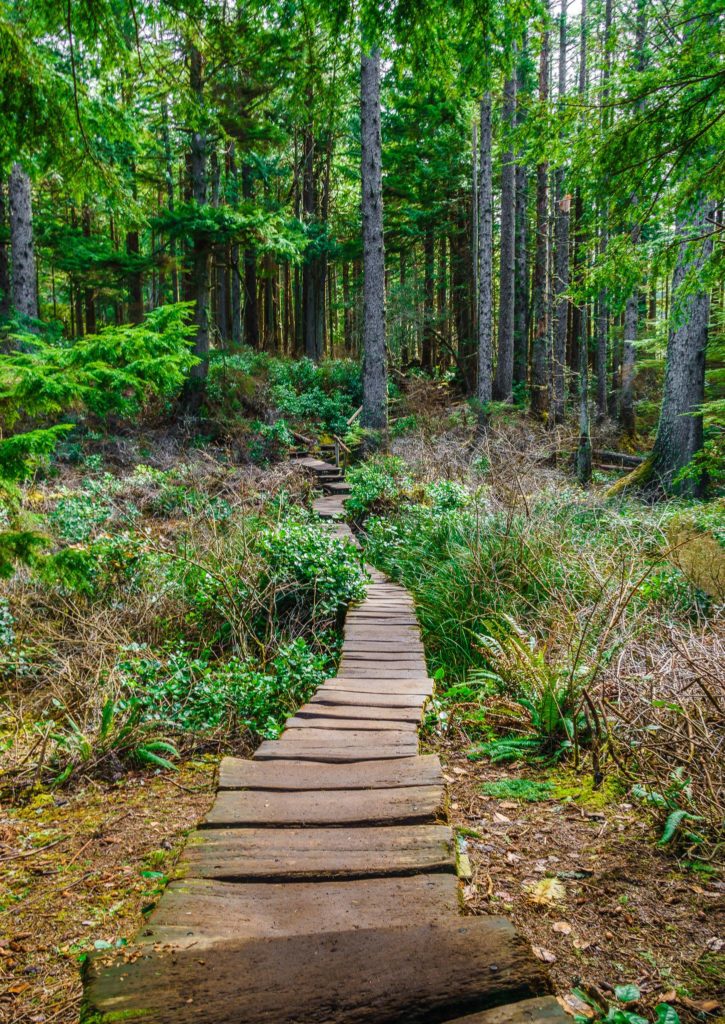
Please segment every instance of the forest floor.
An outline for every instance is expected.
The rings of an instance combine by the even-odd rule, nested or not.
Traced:
[[[66,791],[42,792],[23,807],[2,809],[0,820],[0,1019],[15,1024],[73,1024],[77,1021],[81,995],[81,964],[90,951],[121,946],[141,927],[143,909],[149,907],[163,886],[188,834],[212,803],[218,758],[209,756],[180,764],[178,772],[133,773],[112,784],[93,782]]]
[[[642,999],[628,1008],[637,1011],[666,1001],[676,1007],[682,1021],[697,1021],[720,1011],[723,996],[722,957],[725,916],[725,885],[716,871],[696,873],[683,867],[653,844],[651,825],[623,794],[607,788],[597,794],[572,772],[534,773],[531,768],[474,763],[466,758],[467,742],[454,739],[437,743],[434,748],[441,756],[449,789],[451,822],[464,839],[471,867],[470,879],[463,892],[468,912],[510,917],[550,968],[557,994],[576,1012],[592,1017],[595,1013],[572,994],[582,989],[605,1009],[617,986],[636,984]],[[515,778],[550,783],[552,796],[530,802],[497,798],[485,793],[485,787]]]

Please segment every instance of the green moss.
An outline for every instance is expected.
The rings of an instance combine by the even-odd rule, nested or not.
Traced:
[[[581,806],[593,809],[598,809],[620,801],[626,792],[624,785],[618,778],[611,776],[606,777],[598,787],[594,788],[594,782],[591,776],[578,776],[570,772],[563,772],[559,771],[552,776],[553,795],[556,799],[565,800],[571,800]]]
[[[548,800],[553,796],[553,784],[548,781],[542,782],[528,779],[514,778],[508,778],[496,781],[484,783],[481,787],[482,793],[501,799],[509,799],[527,802],[535,802]]]

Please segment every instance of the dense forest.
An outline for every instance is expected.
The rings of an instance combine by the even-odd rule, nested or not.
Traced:
[[[471,912],[511,914],[548,963],[573,1017],[624,1024],[693,1024],[711,1015],[725,947],[712,912],[723,832],[725,372],[723,9],[715,0],[355,0],[207,0],[2,0],[0,15],[0,787],[0,853],[11,944],[0,943],[0,1006],[16,1021],[78,1019],[77,958],[125,941],[171,871],[184,833],[203,812],[221,753],[252,754],[335,671],[344,607],[364,597],[371,564],[413,593],[436,693],[426,712],[423,740],[443,756],[455,794],[453,821],[475,865],[464,895]],[[532,900],[528,874],[568,843],[608,866],[599,890]],[[346,515],[362,548],[332,536],[311,506],[314,485],[295,457],[312,452],[347,470]],[[485,818],[495,833],[500,809],[526,818],[538,841],[507,839],[497,852],[476,831]],[[63,871],[80,894],[69,912],[51,879]],[[546,800],[576,813],[553,835]]]

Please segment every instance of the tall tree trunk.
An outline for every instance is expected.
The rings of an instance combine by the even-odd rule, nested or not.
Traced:
[[[531,387],[531,410],[536,415],[544,419],[548,406],[548,377],[547,362],[548,316],[548,289],[547,285],[549,254],[548,249],[548,163],[542,162],[537,166],[536,225],[536,241],[534,275],[534,334],[532,348]],[[547,28],[543,30],[539,69],[539,100],[545,105],[548,97],[549,35]]]
[[[456,235],[451,238],[452,299],[457,340],[457,361],[462,384],[466,394],[470,395],[475,392],[476,382],[475,370],[476,360],[476,350],[473,329],[471,295],[473,291],[471,272],[473,260],[468,224],[468,196],[466,192],[457,205],[457,226]]]
[[[97,331],[97,324],[95,302],[95,293],[93,287],[87,286],[84,289],[84,298],[86,329],[87,334],[95,334]],[[88,205],[84,205],[82,212],[82,227],[83,235],[86,239],[91,237],[91,213]]]
[[[515,190],[515,244],[514,355],[513,378],[515,385],[524,386],[528,378],[529,318],[530,314],[529,293],[528,214],[528,170],[522,153],[517,155]],[[527,50],[525,38],[517,68],[517,95],[525,89]],[[517,126],[522,124],[525,116],[525,105],[518,101],[516,120]]]
[[[609,297],[606,289],[602,289],[598,295],[596,330],[596,374],[597,380],[596,403],[596,420],[600,423],[606,419],[608,408],[607,383],[607,371],[609,340]],[[602,119],[604,129],[608,126],[610,119],[608,107],[609,99],[609,81],[611,73],[611,49],[610,44],[613,10],[613,0],[605,0],[605,17],[604,40],[605,61],[602,76],[602,102],[604,109]],[[603,255],[608,247],[608,227],[609,209],[606,199],[603,205],[600,238],[600,250]]]
[[[230,330],[232,346],[238,348],[242,340],[242,298],[240,256],[240,248],[237,242],[233,242],[229,251],[229,266],[230,282],[229,295],[230,317]],[[235,147],[233,142],[229,146],[228,165],[229,180],[232,206],[236,209],[238,205],[239,193],[239,173],[235,155]]]
[[[343,320],[344,326],[344,347],[345,355],[349,357],[353,351],[353,304],[351,296],[350,283],[350,265],[348,261],[344,261],[342,265],[342,285],[344,316]]]
[[[17,161],[12,167],[8,186],[10,221],[10,234],[12,265],[12,303],[16,311],[27,318],[38,319],[37,272],[34,249],[31,185],[29,177]]]
[[[162,137],[164,152],[167,207],[170,211],[174,211],[174,187],[173,164],[169,125],[168,96],[165,95],[162,108]],[[171,265],[171,287],[172,303],[178,303],[180,296],[178,269],[176,263],[176,241],[173,237],[169,239],[169,254]]]
[[[424,300],[422,346],[422,368],[431,373],[434,363],[435,331],[434,297],[435,293],[435,240],[433,224],[430,220],[426,222],[424,234]]]
[[[556,423],[563,423],[565,415],[565,376],[569,306],[567,294],[569,283],[569,234],[570,200],[564,189],[565,169],[559,166],[555,173],[556,189],[554,303],[555,327],[553,350],[553,381],[554,419]],[[566,3],[563,3],[560,16],[559,33],[558,94],[559,111],[563,111],[566,92],[567,24]]]
[[[322,357],[322,335],[317,333],[321,325],[319,314],[320,298],[318,293],[319,287],[319,276],[318,257],[311,252],[305,255],[302,271],[302,307],[304,350],[306,356],[316,362]],[[317,212],[317,195],[314,166],[315,141],[311,124],[305,130],[303,144],[303,185],[302,204],[305,223],[309,225],[313,223]],[[311,93],[307,97],[311,108],[312,98]]]
[[[143,321],[143,305],[142,276],[139,271],[131,270],[127,276],[128,298],[128,318],[130,323],[137,324]],[[125,243],[127,254],[137,258],[139,254],[139,231],[135,229],[127,232]]]
[[[702,495],[706,481],[700,476],[680,482],[676,480],[678,473],[691,462],[703,445],[703,418],[699,410],[704,400],[705,366],[710,300],[709,286],[704,281],[698,291],[688,286],[688,279],[699,276],[713,249],[712,224],[716,208],[714,203],[702,201],[690,218],[683,218],[678,227],[680,235],[696,236],[692,242],[683,237],[672,281],[672,306],[663,397],[656,440],[653,451],[653,470],[666,491],[697,497]],[[697,235],[705,233],[704,241],[697,241]]]
[[[585,487],[590,483],[592,474],[592,457],[590,435],[589,406],[589,381],[588,376],[589,354],[589,338],[588,307],[586,302],[582,305],[579,319],[581,330],[579,345],[579,393],[580,405],[579,428],[579,442],[576,459],[577,476],[580,484]],[[587,85],[587,1],[582,0],[581,15],[579,86],[579,98],[583,108],[586,101]],[[584,241],[581,234],[581,206],[579,206],[580,213],[577,219],[577,239],[579,244]],[[581,203],[581,193],[579,189],[578,202]]]
[[[501,199],[499,304],[498,355],[494,388],[494,397],[503,401],[510,401],[513,395],[515,291],[515,258],[516,212],[515,202],[516,170],[512,136],[515,122],[516,102],[516,79],[513,75],[505,81],[502,117],[504,130],[509,136],[509,144],[502,158]]]
[[[579,483],[585,487],[591,482],[592,474],[592,449],[590,437],[588,382],[588,307],[584,305],[581,312],[582,336],[580,344],[579,389],[579,442],[576,454],[576,473]]]
[[[488,414],[488,407],[493,397],[492,376],[493,346],[493,211],[491,94],[487,91],[480,103],[480,161],[479,186],[478,314],[478,357],[477,398],[480,404],[479,418],[481,425],[485,424]]]
[[[186,407],[191,412],[198,412],[203,399],[208,367],[209,348],[210,248],[206,237],[198,235],[193,239],[191,285],[195,302],[195,315],[196,333],[194,341],[194,352],[199,361],[191,370],[186,392]],[[192,197],[199,206],[205,205],[207,200],[207,182],[206,163],[207,141],[203,132],[196,130],[191,135],[190,158],[190,169]],[[203,61],[201,53],[196,47],[192,47],[190,53],[190,84],[197,106],[201,108],[203,92]]]
[[[625,319],[621,374],[620,422],[625,432],[630,436],[634,436],[636,429],[636,421],[634,407],[634,387],[636,352],[636,343],[638,335],[640,297],[637,288],[626,300]],[[638,0],[635,45],[637,71],[642,72],[645,66],[646,8],[647,4],[646,0]],[[634,217],[634,210],[638,202],[638,197],[634,192],[629,199],[633,210],[633,221],[630,231],[633,244],[638,244],[640,229]],[[642,100],[638,105],[640,111],[645,106]]]
[[[257,261],[255,249],[251,246],[244,250],[244,343],[257,350],[260,346],[259,313],[257,298]],[[251,166],[247,163],[242,164],[242,193],[245,200],[253,197],[253,175]]]
[[[11,307],[11,295],[10,266],[8,250],[6,242],[7,218],[7,204],[4,183],[0,180],[0,317],[5,318],[9,315]]]
[[[380,51],[374,48],[369,54],[363,53],[361,60],[361,168],[363,267],[363,400],[362,425],[378,431],[386,431],[388,426],[385,320],[385,265],[383,227],[382,163],[380,88]]]

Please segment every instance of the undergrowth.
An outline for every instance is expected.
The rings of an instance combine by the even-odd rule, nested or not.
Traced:
[[[670,538],[670,524],[683,514],[683,505],[674,502],[652,507],[636,500],[607,500],[572,489],[544,490],[524,501],[502,502],[488,481],[472,489],[457,481],[418,482],[401,458],[379,458],[351,474],[350,514],[364,523],[366,558],[414,593],[430,668],[440,682],[427,726],[447,737],[458,735],[471,746],[469,757],[502,762],[525,761],[547,767],[564,761],[589,774],[597,789],[611,773],[623,779],[633,799],[660,822],[660,842],[678,849],[704,849],[720,836],[722,825],[718,736],[723,722],[722,681],[717,652],[708,648],[717,638],[718,609],[713,599],[687,575]],[[642,656],[651,666],[668,640],[674,656],[683,637],[689,651],[697,636],[701,637],[703,661],[693,668],[684,657],[671,662],[671,678],[647,674],[645,691],[625,669]],[[688,515],[711,530],[713,514],[690,505]],[[695,749],[693,729],[701,740]]]

